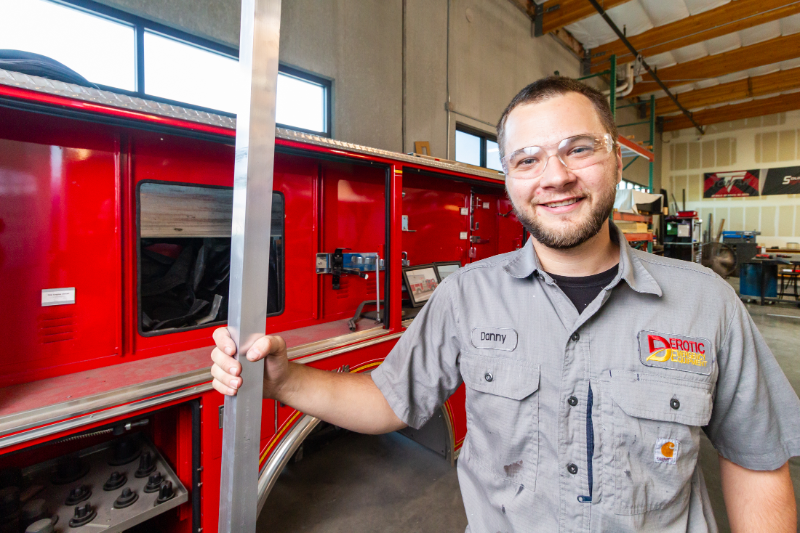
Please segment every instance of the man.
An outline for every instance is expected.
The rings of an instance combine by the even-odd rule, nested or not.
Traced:
[[[724,495],[733,532],[795,532],[796,508],[787,460],[800,452],[800,402],[730,285],[705,268],[632,250],[608,219],[623,170],[616,128],[604,96],[587,86],[565,78],[545,78],[526,87],[510,102],[497,127],[509,198],[531,237],[524,249],[468,265],[446,279],[382,365],[370,375],[335,374],[287,362],[285,343],[278,337],[263,337],[247,353],[249,360],[265,359],[264,395],[357,433],[384,433],[409,425],[419,428],[463,381],[466,385],[468,433],[457,467],[471,532],[639,531],[700,532],[717,531],[697,457],[702,428],[719,451]],[[215,389],[231,395],[241,383],[240,367],[230,356],[235,348],[224,327],[213,334],[218,347],[212,353]]]

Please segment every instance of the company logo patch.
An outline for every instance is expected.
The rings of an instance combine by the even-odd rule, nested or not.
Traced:
[[[476,327],[472,330],[471,339],[472,344],[477,348],[484,348],[511,351],[515,350],[518,340],[517,332],[514,329],[506,328]]]
[[[676,464],[679,452],[679,441],[672,439],[658,439],[654,449],[654,462],[659,463]]]
[[[642,331],[638,334],[641,363],[647,366],[678,370],[706,375],[710,374],[712,370],[713,354],[710,341],[703,338],[692,338],[678,335],[662,334],[651,331]]]

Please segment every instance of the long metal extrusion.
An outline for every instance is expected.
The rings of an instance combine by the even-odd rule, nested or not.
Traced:
[[[702,136],[705,133],[702,127],[694,119],[692,113],[682,106],[676,97],[658,77],[657,75],[642,57],[642,65],[659,86],[691,122]],[[640,57],[639,53],[627,39],[623,32],[615,24],[607,14],[603,7],[599,4],[597,0],[588,0],[622,42],[628,48],[635,58]]]
[[[243,383],[236,396],[225,398],[221,467],[219,533],[255,533],[258,510],[259,445],[264,363],[250,363],[243,355],[265,331],[268,290],[268,274],[275,138],[277,78],[278,74],[281,0],[242,0],[239,58],[239,77],[236,95],[238,99],[235,156],[228,327],[237,348],[237,358],[242,365]]]

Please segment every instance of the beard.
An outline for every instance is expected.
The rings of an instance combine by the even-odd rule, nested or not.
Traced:
[[[579,246],[599,233],[605,221],[612,212],[616,194],[616,183],[599,194],[588,216],[574,223],[570,223],[562,228],[549,228],[536,215],[535,203],[530,204],[532,208],[530,215],[518,208],[512,199],[513,211],[520,222],[536,241],[549,248],[556,249],[569,249]],[[591,202],[593,196],[589,194],[581,194],[586,202]]]

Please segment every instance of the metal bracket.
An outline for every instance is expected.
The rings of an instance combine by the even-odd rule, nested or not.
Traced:
[[[376,261],[380,270],[385,270],[385,263],[383,259],[380,259],[378,253],[344,253],[344,250],[349,250],[349,248],[337,248],[333,254],[319,253],[316,256],[316,274],[332,274],[333,278],[333,290],[341,290],[340,280],[342,275],[358,275],[367,279],[369,272],[376,272]]]

